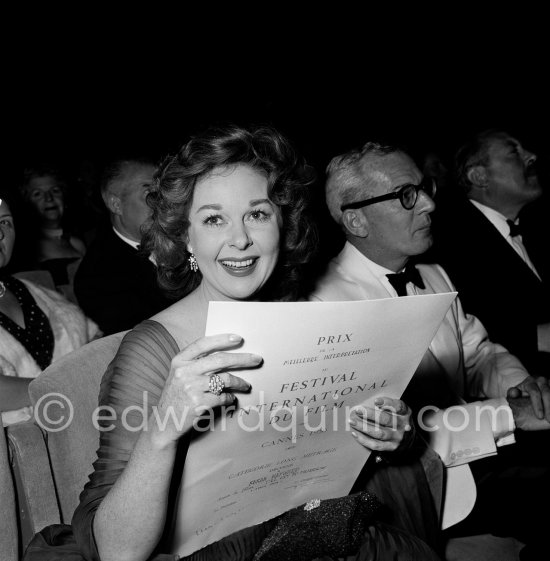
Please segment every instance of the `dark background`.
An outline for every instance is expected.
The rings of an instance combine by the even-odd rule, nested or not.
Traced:
[[[342,77],[342,84],[326,83],[314,75],[268,83],[245,76],[208,84],[199,79],[197,84],[187,84],[184,74],[175,84],[155,84],[145,76],[129,70],[110,75],[103,68],[74,69],[54,66],[36,67],[31,74],[28,70],[7,90],[12,101],[6,105],[4,117],[11,166],[15,167],[37,158],[72,161],[87,159],[99,162],[123,154],[142,153],[157,157],[176,150],[189,134],[211,123],[225,121],[271,123],[290,136],[312,163],[325,164],[330,157],[351,146],[376,138],[404,142],[418,154],[431,149],[449,155],[470,132],[493,126],[502,126],[516,133],[522,141],[542,156],[548,153],[550,142],[549,136],[548,88],[539,74],[516,81],[509,75],[513,69],[487,74],[482,85],[470,84],[444,74],[428,80],[412,72],[400,81],[369,83],[367,77],[352,79]]]
[[[212,123],[231,121],[243,124],[252,122],[272,124],[287,134],[320,174],[315,193],[317,210],[323,206],[322,175],[329,158],[369,139],[405,144],[418,160],[428,151],[435,151],[446,161],[470,133],[494,126],[507,129],[538,155],[543,182],[548,185],[550,144],[549,129],[548,42],[537,26],[545,17],[521,5],[508,12],[506,23],[463,9],[461,20],[451,5],[449,13],[429,13],[439,18],[420,27],[405,15],[396,26],[396,6],[383,18],[352,11],[336,10],[321,24],[312,12],[299,22],[296,14],[261,13],[260,24],[246,23],[236,28],[211,6],[220,25],[214,29],[210,19],[194,19],[169,12],[154,16],[142,10],[139,26],[127,13],[121,17],[97,12],[60,14],[53,27],[36,13],[32,25],[25,21],[5,52],[3,132],[7,182],[17,184],[24,166],[46,160],[63,165],[79,186],[79,175],[96,176],[108,159],[142,154],[157,160],[176,150],[192,133]],[[6,30],[15,23],[6,18]]]

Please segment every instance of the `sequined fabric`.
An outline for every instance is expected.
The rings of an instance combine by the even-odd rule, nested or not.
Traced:
[[[339,557],[349,555],[357,551],[361,544],[367,526],[373,519],[380,506],[380,502],[374,494],[367,492],[362,492],[351,495],[320,501],[311,501],[284,514],[272,532],[265,540],[254,557],[254,561],[306,561],[322,556]]]

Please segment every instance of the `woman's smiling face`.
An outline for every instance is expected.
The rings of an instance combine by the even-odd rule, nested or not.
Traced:
[[[63,191],[54,176],[46,175],[32,178],[26,188],[26,196],[28,200],[34,207],[44,221],[49,222],[55,222],[61,220],[65,209]]]
[[[196,184],[189,213],[188,250],[194,254],[203,277],[203,281],[227,298],[241,300],[249,298],[258,292],[270,277],[276,265],[279,253],[281,219],[279,209],[268,197],[268,182],[264,175],[245,164],[216,169]]]

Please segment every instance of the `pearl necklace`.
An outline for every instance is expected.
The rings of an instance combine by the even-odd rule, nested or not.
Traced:
[[[4,297],[4,294],[5,296],[7,290],[5,285],[1,280],[0,282],[0,298]]]

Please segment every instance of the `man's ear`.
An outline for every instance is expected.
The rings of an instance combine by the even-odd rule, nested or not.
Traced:
[[[105,193],[104,197],[103,197],[105,204],[110,212],[113,214],[120,215],[122,214],[122,206],[120,197],[112,193]]]
[[[475,186],[479,188],[485,188],[488,183],[488,177],[487,172],[485,166],[478,165],[470,168],[467,172],[467,177],[470,182]]]
[[[342,222],[344,227],[347,232],[356,237],[366,238],[368,235],[368,222],[365,216],[360,209],[348,209],[343,212],[342,217]]]

